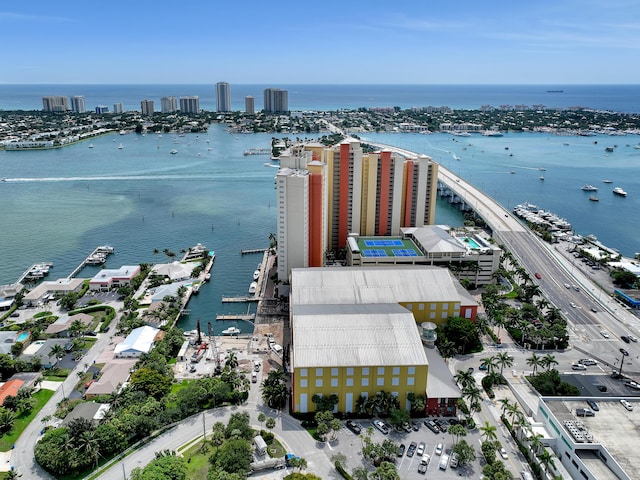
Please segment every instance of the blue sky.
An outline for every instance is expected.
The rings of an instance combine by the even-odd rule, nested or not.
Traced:
[[[196,84],[220,81],[247,84],[343,83],[476,84],[634,84],[640,82],[640,9],[636,0],[611,0],[455,1],[327,0],[318,2],[292,1],[246,1],[187,0],[180,2],[137,0],[123,1],[35,0],[22,2],[8,1],[0,2],[0,42],[3,46],[0,70],[0,83],[171,83]]]

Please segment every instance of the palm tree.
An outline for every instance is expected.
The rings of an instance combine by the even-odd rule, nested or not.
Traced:
[[[496,359],[496,363],[500,366],[500,374],[502,377],[504,366],[509,367],[513,366],[514,361],[514,357],[510,356],[507,352],[503,352],[499,354],[498,354]]]
[[[529,441],[531,448],[535,455],[539,450],[540,448],[543,444],[541,440],[544,438],[542,434],[538,433],[537,433],[527,438],[528,442]]]
[[[496,357],[492,356],[481,359],[481,365],[484,369],[485,366],[487,370],[491,374],[496,366],[497,366],[496,361]]]
[[[484,441],[495,440],[497,439],[497,427],[493,425],[492,425],[487,421],[485,421],[484,426],[479,427],[479,430],[482,431],[482,436],[484,437]]]
[[[5,408],[0,408],[0,432],[6,432],[10,431],[13,427],[14,423],[16,419],[16,414],[12,411]]]
[[[22,476],[22,474],[18,474],[17,470],[14,469],[7,472],[5,479],[10,480],[15,480],[20,477]]]
[[[497,401],[501,404],[501,407],[502,415],[505,415],[505,412],[510,408],[512,404],[510,400],[507,398],[502,398]]]
[[[98,466],[97,465],[100,455],[100,447],[99,443],[92,430],[81,433],[78,443],[78,449],[84,457],[88,458],[94,466]]]
[[[462,390],[462,395],[464,399],[468,402],[470,411],[470,415],[472,415],[474,411],[479,411],[481,407],[480,406],[481,399],[482,399],[480,390],[474,385]]]
[[[518,404],[514,402],[513,404],[509,405],[508,409],[507,407],[506,415],[509,419],[512,425],[514,422],[514,418],[517,416],[522,414],[522,412],[521,412]]]
[[[227,357],[225,363],[225,367],[227,367],[231,369],[234,369],[238,367],[238,363],[237,356],[234,352],[231,352]]]
[[[472,372],[468,370],[466,371],[458,370],[455,376],[454,375],[454,379],[463,391],[464,390],[476,384],[475,379]]]
[[[55,358],[55,362],[57,365],[58,360],[59,360],[64,357],[65,353],[63,346],[59,344],[54,344],[51,348],[48,355],[50,357],[54,356]]]
[[[537,369],[539,366],[543,366],[543,358],[539,356],[535,353],[533,353],[530,357],[526,359],[526,363],[533,368],[533,375],[536,375]]]
[[[555,468],[555,464],[553,459],[553,455],[551,455],[545,448],[538,456],[538,457],[543,465],[545,473],[547,473],[548,475],[549,466],[551,466]]]
[[[546,354],[543,358],[542,360],[543,364],[549,372],[553,366],[555,366],[559,364],[559,363],[553,354]]]

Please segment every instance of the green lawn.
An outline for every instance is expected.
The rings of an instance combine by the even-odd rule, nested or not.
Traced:
[[[10,450],[12,446],[27,426],[53,395],[55,393],[50,390],[45,390],[43,389],[33,394],[33,398],[35,399],[35,404],[33,409],[28,415],[22,416],[17,418],[11,431],[5,434],[0,437],[0,451],[5,452]]]
[[[62,381],[67,378],[71,371],[70,369],[56,368],[52,369],[43,371],[43,379],[53,381]]]
[[[204,451],[202,441],[199,441],[182,453],[187,463],[188,470],[187,477],[190,480],[206,480],[209,469],[211,465],[209,462],[209,457],[214,453],[214,448],[207,442],[204,446]]]

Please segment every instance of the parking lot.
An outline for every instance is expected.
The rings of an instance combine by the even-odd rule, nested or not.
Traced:
[[[381,443],[386,439],[392,439],[397,445],[404,444],[406,449],[401,457],[396,457],[396,468],[402,479],[446,478],[479,478],[482,472],[480,448],[481,434],[480,430],[468,431],[465,439],[476,451],[476,460],[467,465],[459,466],[454,469],[449,466],[446,470],[439,470],[439,463],[442,457],[436,454],[436,448],[439,443],[444,444],[443,455],[450,455],[454,440],[450,434],[441,432],[435,433],[425,426],[424,419],[416,419],[417,431],[413,430],[409,432],[403,431],[399,432],[393,429],[386,435],[377,429],[373,428],[372,442]],[[341,453],[347,457],[347,470],[349,471],[358,466],[370,466],[369,462],[365,463],[361,453],[363,442],[361,438],[345,426],[339,433],[337,441],[331,443],[331,453],[327,452],[329,456]],[[424,474],[417,472],[422,457],[415,453],[409,457],[407,450],[413,441],[417,448],[421,443],[425,444],[424,453],[429,455],[430,461]],[[360,425],[364,434],[369,427],[374,427],[373,420],[353,420]],[[438,419],[444,421],[448,419]]]

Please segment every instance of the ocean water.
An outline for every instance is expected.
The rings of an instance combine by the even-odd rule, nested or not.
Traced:
[[[256,110],[261,110],[263,103],[264,88],[275,87],[288,90],[289,109],[294,110],[322,110],[355,109],[363,107],[388,107],[397,106],[404,108],[430,106],[447,106],[457,109],[477,109],[484,105],[543,105],[552,108],[582,107],[630,113],[640,113],[640,85],[241,85],[231,84],[231,101],[233,110],[244,110],[244,98],[248,95],[254,96]],[[0,84],[0,110],[42,110],[42,97],[48,95],[85,96],[86,109],[93,111],[97,105],[107,105],[111,111],[114,103],[123,103],[125,110],[140,110],[140,101],[144,99],[154,100],[156,110],[160,111],[160,99],[164,96],[199,96],[201,109],[215,110],[215,80],[209,85],[47,85],[43,84],[25,85]],[[549,93],[548,90],[562,90],[562,93]]]
[[[240,255],[240,249],[265,248],[276,225],[274,178],[277,171],[266,156],[243,156],[244,149],[269,147],[273,134],[233,135],[221,125],[212,125],[208,133],[185,135],[107,135],[61,149],[0,153],[0,193],[0,284],[13,283],[33,262],[54,261],[49,280],[65,276],[98,245],[111,244],[116,251],[105,264],[111,269],[126,264],[153,263],[169,261],[161,252],[166,248],[177,253],[200,242],[217,252],[211,280],[189,304],[190,313],[180,325],[192,329],[198,317],[204,326],[211,320],[215,331],[231,325],[215,321],[215,314],[245,312],[247,304],[221,304],[222,296],[245,295],[261,255]],[[595,234],[601,241],[631,257],[640,249],[635,217],[640,207],[640,149],[633,148],[640,140],[637,136],[562,137],[539,133],[511,133],[501,137],[455,137],[445,134],[365,134],[365,140],[384,142],[426,154],[468,180],[509,208],[529,200],[568,219],[579,234]],[[445,105],[456,106],[490,103],[528,103],[522,94],[509,98],[502,87],[443,87],[431,96],[420,95],[418,86],[369,86],[358,93],[356,87],[308,86],[289,90],[291,108],[324,110],[358,105],[364,98],[374,98],[377,106]],[[93,86],[97,103],[130,102],[135,109],[136,98],[209,93],[206,101],[213,102],[213,86],[177,86],[175,90],[161,86],[116,86]],[[1,108],[41,108],[40,97],[47,94],[87,94],[73,86],[18,86],[0,86]],[[609,86],[603,88],[593,101],[611,102],[598,108],[625,107],[623,111],[640,111],[629,99],[640,102],[640,95],[628,96],[627,87],[617,87],[619,95],[607,100]],[[437,203],[436,223],[461,226],[461,214],[444,202]],[[580,187],[587,182],[599,187],[599,202],[590,202]],[[610,190],[619,185],[630,194],[625,198],[614,196]],[[87,278],[99,271],[97,267],[86,267],[79,275]],[[263,87],[247,86],[246,94],[254,88],[257,102]],[[534,87],[512,87],[528,91],[535,103]],[[246,93],[232,85],[234,99]],[[494,102],[481,94],[484,90],[494,95]],[[605,146],[616,146],[613,153],[605,153]],[[250,326],[241,322],[238,327],[248,332]],[[615,183],[603,184],[603,179],[610,179]]]

